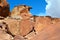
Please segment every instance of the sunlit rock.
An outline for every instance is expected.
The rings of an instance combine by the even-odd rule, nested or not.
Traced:
[[[30,18],[32,16],[29,11],[31,7],[24,5],[19,5],[21,6],[17,6],[12,10],[11,15],[11,17],[14,18],[26,19]]]

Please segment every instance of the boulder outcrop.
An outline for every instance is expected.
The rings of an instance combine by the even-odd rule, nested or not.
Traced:
[[[24,5],[19,5],[21,6],[17,6],[12,10],[11,15],[11,17],[14,18],[26,19],[30,18],[32,16],[29,11],[31,8],[31,7]]]
[[[7,0],[0,0],[0,40],[60,40],[60,18],[53,18],[49,16],[35,16],[31,15],[30,11],[31,7],[24,5],[22,5],[16,6],[12,11],[10,15],[10,11],[9,4],[5,1]]]
[[[9,5],[6,0],[0,0],[0,16],[5,17],[9,16],[10,14],[10,9]]]

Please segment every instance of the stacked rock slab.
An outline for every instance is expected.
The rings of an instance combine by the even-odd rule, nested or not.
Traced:
[[[51,24],[51,17],[46,17],[40,16],[42,17],[36,16],[35,19],[35,23],[34,28],[36,32],[37,33],[38,33],[43,30],[46,26]]]
[[[11,12],[11,17],[10,18],[7,18],[5,19],[6,24],[8,24],[8,28],[12,35],[21,35],[21,36],[24,36],[27,35],[33,29],[33,21],[32,21],[33,19],[31,19],[32,18],[32,15],[30,14],[29,9],[31,8],[29,6],[26,6],[26,5],[21,5],[21,6],[18,6],[13,9],[13,11]],[[18,17],[19,16],[19,17]],[[18,17],[18,18],[17,17]]]
[[[33,22],[30,21],[32,20],[22,20],[20,23],[20,35],[24,36],[28,34],[29,34],[30,31],[33,30]]]
[[[38,25],[36,24],[37,26],[35,26],[35,30],[36,30],[36,36],[32,37],[30,40],[60,40],[60,25],[59,24],[60,24],[60,19],[57,18],[50,18],[50,17],[42,17],[42,19],[40,19],[41,17],[39,19],[37,18],[36,20],[39,20],[40,19],[40,21],[38,23]],[[49,18],[49,20],[47,19],[46,18]],[[42,26],[41,26],[41,23],[42,23]],[[44,19],[45,18],[45,20]],[[45,21],[47,21],[45,22]],[[40,22],[40,24],[39,23]],[[42,19],[43,19],[43,20]],[[44,22],[44,23],[43,23]]]
[[[31,17],[32,16],[29,11],[31,7],[24,5],[19,5],[21,6],[17,6],[12,10],[11,15],[12,18],[18,18],[23,19],[21,18],[26,19],[27,19]]]
[[[0,0],[0,40],[60,40],[60,18],[52,18],[50,16],[41,16],[39,17],[39,16],[33,16],[30,14],[30,9],[31,7],[24,5],[17,6],[12,10],[11,15],[9,14],[10,13],[9,11],[9,4],[6,2],[6,0]],[[10,16],[10,17],[7,17],[7,16]],[[6,18],[5,18],[6,17]],[[4,19],[3,18],[4,18]]]
[[[11,34],[16,36],[19,35],[22,36],[22,37],[15,37],[14,40],[21,40],[22,39],[22,40],[25,40],[26,39],[26,40],[60,40],[59,36],[60,37],[59,31],[60,31],[60,25],[59,24],[60,24],[60,19],[57,18],[52,18],[48,16],[45,17],[44,16],[39,17],[39,16],[33,16],[29,14],[29,10],[27,10],[27,7],[25,5],[22,5],[14,8],[14,10],[12,11],[12,14],[11,14],[11,19],[10,18],[6,18],[5,21],[8,24],[8,29],[9,29],[9,31],[11,32]],[[18,11],[18,9],[20,10]],[[20,8],[20,7],[22,7]],[[37,32],[35,33],[35,32]],[[26,9],[25,8],[26,8]],[[15,13],[14,13],[15,12]],[[24,36],[24,37],[23,37]]]
[[[9,4],[5,1],[7,0],[0,0],[0,16],[5,17],[6,17],[10,15],[10,11]]]
[[[8,18],[7,17],[4,21],[7,25],[8,26],[8,30],[10,33],[11,34],[14,36],[14,35],[18,35],[19,33],[19,21],[14,19]]]

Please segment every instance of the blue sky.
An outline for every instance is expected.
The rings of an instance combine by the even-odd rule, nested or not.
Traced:
[[[43,15],[43,16],[47,14],[45,14],[46,8],[45,10],[46,4],[45,0],[7,0],[10,5],[10,10],[11,12],[14,7],[15,6],[23,4],[25,4],[32,7],[33,8],[29,11],[33,14],[31,15]]]

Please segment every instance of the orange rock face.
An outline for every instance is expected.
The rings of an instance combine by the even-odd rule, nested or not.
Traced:
[[[9,4],[5,1],[7,0],[0,0],[0,16],[5,17],[9,16],[10,14]]]
[[[27,19],[31,17],[32,16],[29,11],[30,9],[30,7],[25,5],[22,5],[15,7],[11,13],[11,17],[16,18],[21,18],[19,19],[23,18],[21,19]]]
[[[33,28],[33,22],[31,20],[31,16],[32,16],[29,11],[30,9],[30,7],[25,5],[20,5],[22,6],[15,7],[12,12],[11,15],[12,18],[15,19],[13,18],[17,19],[22,20],[18,22],[20,23],[16,25],[19,25],[18,30],[17,34],[18,33],[20,35],[24,36],[28,34]],[[10,30],[11,28],[12,30],[12,27],[16,26],[14,23],[18,23],[13,21],[13,23],[11,25],[13,25],[15,26],[11,26]],[[8,24],[10,25],[10,24],[9,23],[12,23],[10,22],[8,23],[7,21]],[[14,30],[16,31],[18,29]],[[16,28],[18,27],[14,27]],[[23,26],[23,24],[24,24],[24,25]],[[14,33],[14,32],[13,31],[13,33]]]
[[[59,25],[60,23],[55,24],[52,24],[48,25],[41,31],[34,37],[30,40],[60,40],[60,31],[59,33],[60,29],[60,26]]]
[[[59,36],[60,38],[60,31],[59,33],[60,29],[60,25],[59,25],[60,23],[60,19],[57,19],[53,18],[55,19],[51,18],[47,19],[47,18],[46,16],[44,21],[44,16],[41,20],[40,18],[42,17],[40,17],[36,19],[36,23],[37,23],[39,24],[35,24],[34,28],[35,26],[36,36],[33,37],[29,40],[60,40]],[[37,21],[40,19],[40,21],[38,23]],[[50,21],[49,22],[49,20],[50,20]],[[44,22],[44,23],[43,24],[43,22]]]
[[[32,29],[33,31],[33,25],[34,25],[33,21],[29,20],[23,20],[19,21],[14,19],[5,19],[4,22],[8,25],[8,29],[12,34],[13,35],[19,35],[24,36],[28,34]]]
[[[0,5],[1,7],[5,6],[9,5],[8,4],[6,0],[0,0]]]
[[[31,15],[29,11],[30,11],[31,7],[24,5],[16,6],[12,11],[10,16],[9,4],[5,1],[7,0],[0,0],[0,40],[60,40],[60,18],[53,18],[49,16],[42,16],[38,17],[40,16],[35,16]],[[9,16],[9,17],[8,18],[8,16]]]
[[[51,24],[51,18],[47,17],[36,17],[35,20],[35,26],[34,27],[36,32],[38,33],[42,30],[48,25]]]
[[[33,22],[32,22],[29,20],[22,20],[20,23],[20,35],[24,36],[28,34],[33,28]]]
[[[50,17],[35,17],[35,19],[32,21],[30,19],[24,19],[19,21],[15,19],[7,19],[5,21],[8,21],[6,22],[8,24],[9,30],[13,35],[20,35],[20,36],[25,36],[22,39],[21,37],[15,37],[14,40],[60,40],[59,36],[60,37],[60,32],[59,31],[60,31],[60,19],[59,19],[58,18],[56,19],[56,18],[50,18]],[[34,30],[33,27],[34,27]],[[36,20],[34,21],[34,20]],[[33,23],[34,22],[34,24]],[[36,24],[34,25],[34,24]],[[34,31],[35,30],[35,31]],[[34,31],[34,32],[33,31]]]
[[[17,20],[11,19],[5,19],[5,21],[8,26],[9,33],[10,31],[12,35],[18,35],[19,33],[19,22]]]

